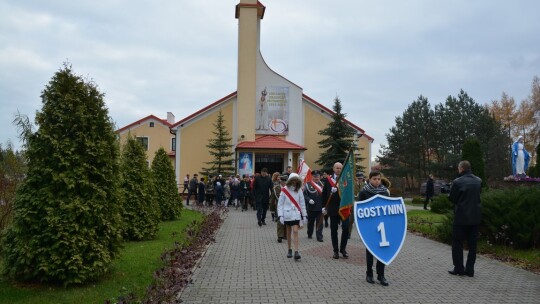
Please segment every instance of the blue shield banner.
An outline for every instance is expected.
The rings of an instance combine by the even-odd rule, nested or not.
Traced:
[[[396,198],[378,195],[376,195],[366,200],[355,202],[354,209],[357,230],[366,248],[380,261],[386,265],[390,264],[398,254],[404,242],[407,229],[407,214],[404,202],[401,197]]]

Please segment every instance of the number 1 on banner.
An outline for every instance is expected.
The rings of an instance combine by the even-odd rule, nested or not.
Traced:
[[[381,232],[381,242],[379,243],[380,247],[385,247],[390,246],[389,242],[386,239],[385,229],[384,222],[380,222],[380,223],[377,227],[378,231]]]

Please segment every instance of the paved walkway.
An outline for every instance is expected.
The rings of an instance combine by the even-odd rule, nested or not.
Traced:
[[[482,256],[477,257],[475,277],[458,277],[447,274],[451,266],[451,247],[409,233],[400,253],[386,270],[386,276],[391,286],[385,287],[377,283],[373,285],[365,282],[365,248],[355,230],[347,248],[350,258],[334,260],[329,228],[324,228],[324,243],[307,238],[306,229],[300,230],[300,252],[302,257],[299,262],[286,258],[287,242],[277,243],[276,226],[269,218],[266,226],[258,227],[254,211],[241,212],[232,208],[216,237],[216,242],[210,246],[193,275],[193,281],[180,296],[184,303],[540,303],[540,276]]]

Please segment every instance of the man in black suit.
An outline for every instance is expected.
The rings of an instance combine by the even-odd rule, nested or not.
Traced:
[[[269,177],[267,168],[262,168],[260,175],[256,176],[253,185],[253,192],[255,197],[255,201],[257,209],[257,218],[259,226],[266,225],[265,219],[266,215],[269,205],[270,194],[273,190],[273,183],[270,177]]]
[[[330,220],[331,238],[334,252],[333,259],[339,259],[339,251],[343,256],[343,258],[347,259],[348,255],[346,248],[349,235],[349,219],[342,220],[338,212],[340,205],[340,196],[337,187],[337,181],[343,167],[342,163],[336,162],[333,167],[333,174],[328,176],[324,182],[324,186],[322,195],[323,203],[328,207],[323,209],[323,214],[328,213]],[[342,226],[341,243],[338,247],[338,226],[341,221],[341,228]]]
[[[481,220],[481,203],[480,199],[481,187],[481,179],[471,173],[471,164],[465,160],[460,162],[458,166],[459,176],[453,182],[450,190],[449,199],[454,205],[454,217],[452,243],[452,257],[454,268],[448,272],[453,275],[466,275],[470,277],[474,277],[474,266],[476,258],[477,238],[479,227]],[[469,251],[465,268],[463,265],[463,242],[466,238],[469,246]]]

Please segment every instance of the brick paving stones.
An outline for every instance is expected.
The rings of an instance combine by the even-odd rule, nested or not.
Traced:
[[[287,242],[277,243],[276,224],[269,219],[266,226],[258,227],[255,211],[241,212],[232,208],[216,236],[216,242],[209,246],[192,277],[193,281],[178,297],[185,303],[360,303],[540,303],[540,276],[482,256],[477,257],[475,277],[455,277],[446,272],[452,267],[450,246],[408,233],[401,251],[391,265],[386,267],[386,276],[391,286],[385,287],[377,283],[372,285],[365,281],[365,248],[355,230],[348,246],[349,259],[333,259],[329,228],[324,229],[324,242],[320,243],[314,238],[308,240],[305,228],[300,231],[300,252],[302,257],[299,262],[286,258]]]

